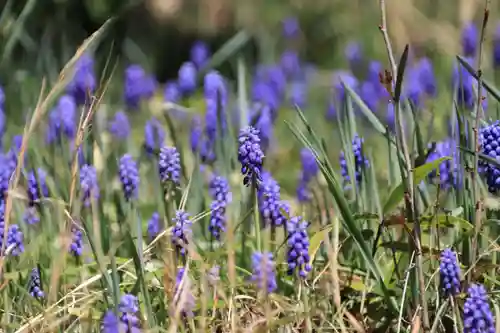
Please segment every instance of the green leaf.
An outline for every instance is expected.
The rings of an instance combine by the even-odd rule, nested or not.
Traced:
[[[313,235],[310,240],[309,250],[308,251],[310,258],[310,263],[312,263],[317,252],[326,235],[333,229],[333,225],[330,225],[321,230],[320,230]]]
[[[409,45],[407,44],[401,57],[398,65],[395,89],[394,98],[395,103],[399,103],[402,89],[404,74],[408,57],[409,51]]]
[[[498,101],[500,101],[500,91],[491,83],[483,78],[481,80],[484,88]],[[466,59],[461,56],[457,55],[457,59],[462,66],[477,80],[478,78],[476,71],[469,64]]]
[[[447,160],[451,160],[451,157],[444,157],[425,164],[413,170],[413,180],[416,185],[426,178],[428,174],[437,168],[438,168],[441,163]],[[404,184],[400,183],[397,187],[393,189],[389,197],[384,206],[383,211],[384,215],[390,212],[397,207],[404,197]]]

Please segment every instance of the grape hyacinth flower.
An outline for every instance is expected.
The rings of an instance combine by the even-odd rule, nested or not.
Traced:
[[[182,94],[177,83],[174,81],[170,81],[165,84],[164,93],[163,95],[164,97],[165,102],[176,104],[181,100],[182,96]],[[184,111],[180,110],[174,106],[168,108],[168,110],[175,118],[182,119],[187,115]]]
[[[7,235],[6,250],[10,251],[10,255],[14,256],[18,256],[22,253],[24,252],[23,234],[20,228],[17,224],[13,224],[9,226],[9,227]],[[2,229],[2,233],[3,235],[3,231]]]
[[[23,219],[24,222],[30,225],[38,224],[40,222],[40,218],[36,209],[36,207],[27,207],[24,214]]]
[[[192,223],[189,218],[190,217],[188,213],[180,210],[178,210],[175,217],[172,220],[175,225],[172,230],[172,234],[171,236],[172,242],[183,257],[187,252],[187,248],[189,244],[192,234]]]
[[[340,71],[334,75],[332,84],[333,90],[333,98],[330,102],[329,106],[327,110],[327,119],[332,120],[336,119],[337,113],[337,108],[341,106],[345,102],[346,96],[345,86],[347,86],[353,90],[357,91],[359,84],[358,80],[349,72],[344,71]]]
[[[315,157],[312,152],[309,148],[303,148],[301,151],[301,158],[302,170],[300,175],[299,182],[297,189],[297,197],[300,202],[305,202],[310,200],[312,196],[309,189],[309,184],[314,177],[318,174],[319,168],[317,163]]]
[[[294,108],[296,104],[300,109],[304,109],[306,105],[307,101],[307,84],[303,82],[293,82],[290,86],[290,103]]]
[[[500,68],[500,23],[498,23],[496,27],[495,32],[493,38],[493,65],[496,69]]]
[[[126,104],[129,109],[137,109],[141,101],[148,98],[152,97],[156,89],[156,82],[154,78],[146,73],[140,65],[134,64],[127,67],[125,71],[124,90],[124,96]]]
[[[1,201],[5,200],[9,186],[10,179],[14,171],[9,164],[6,156],[2,156],[0,166],[0,199]]]
[[[210,55],[210,52],[208,47],[206,43],[202,41],[196,41],[192,46],[190,52],[190,61],[195,65],[198,70],[202,68],[207,62]]]
[[[114,333],[127,332],[127,328],[122,326],[124,326],[124,324],[119,321],[118,318],[112,310],[107,310],[102,319],[101,330],[102,333]]]
[[[167,146],[161,148],[159,156],[158,163],[159,175],[162,183],[170,182],[177,185],[180,183],[181,172],[180,157],[179,153],[175,147],[165,147]]]
[[[35,267],[32,270],[29,277],[28,290],[29,293],[32,297],[37,298],[43,298],[45,295],[42,289],[42,286],[41,282],[39,269]]]
[[[484,127],[479,130],[479,140],[481,151],[484,154],[498,161],[500,160],[500,121],[496,121],[493,123]],[[500,189],[500,169],[494,165],[482,160],[479,160],[479,172],[484,175],[490,193],[497,193]]]
[[[195,91],[196,87],[196,82],[197,70],[195,65],[191,62],[186,62],[181,65],[179,70],[178,77],[178,86],[183,95],[187,96],[191,94]]]
[[[487,293],[483,285],[473,284],[469,288],[467,297],[464,304],[463,316],[464,320],[464,333],[495,333],[495,320],[490,308]]]
[[[445,296],[453,296],[457,295],[460,291],[460,267],[455,252],[448,248],[442,251],[440,259],[440,278],[441,288]]]
[[[464,27],[462,33],[461,39],[463,54],[467,57],[474,57],[476,54],[479,35],[478,37],[478,30],[476,26],[473,22],[468,22]]]
[[[97,173],[95,167],[90,165],[85,164],[81,167],[80,172],[80,179],[81,193],[82,199],[84,206],[89,207],[91,203],[91,200],[99,198],[99,189],[97,177]]]
[[[129,122],[128,117],[124,111],[120,111],[115,114],[113,118],[110,122],[108,126],[108,130],[115,139],[125,141],[129,136],[131,131],[131,127]]]
[[[178,272],[176,278],[175,292],[176,296],[176,305],[181,307],[180,312],[182,316],[190,318],[194,316],[193,310],[195,306],[195,298],[191,290],[191,281],[189,277],[185,272],[185,268],[181,267]],[[184,303],[180,304],[181,300]]]
[[[209,230],[214,238],[219,241],[221,234],[225,232],[226,228],[226,209],[227,205],[231,202],[231,194],[228,181],[224,177],[220,176],[212,176],[209,185],[209,192],[212,199],[213,200],[210,206],[211,212],[209,226]]]
[[[287,243],[288,243],[287,261],[288,265],[288,274],[292,276],[296,270],[301,278],[306,278],[307,273],[311,271],[312,267],[309,262],[310,261],[309,250],[309,238],[307,232],[308,223],[302,219],[299,215],[298,217],[292,217],[287,224],[287,228],[289,235]]]
[[[452,160],[447,160],[440,163],[439,168],[439,184],[444,188],[449,188],[457,184],[457,174],[456,147],[457,145],[454,140],[448,139],[435,144],[434,151],[429,154],[427,158],[426,162],[431,162],[443,157],[447,156],[452,157]],[[437,172],[434,170],[429,174],[429,178],[431,181],[435,180],[437,176]],[[433,147],[429,144],[429,148]]]
[[[262,175],[262,181],[258,190],[258,197],[259,209],[264,225],[280,226],[285,224],[287,219],[282,213],[280,209],[288,210],[287,204],[281,200],[280,187],[276,180],[267,172]]]
[[[49,121],[46,136],[46,140],[47,144],[51,144],[55,142],[58,142],[65,137],[71,140],[75,138],[77,128],[77,106],[75,101],[72,96],[64,95],[59,100],[56,107],[51,112],[49,116]]]
[[[154,212],[148,222],[147,233],[148,233],[148,237],[150,242],[155,238],[156,238],[162,229],[160,216],[158,212]]]
[[[69,250],[69,251],[72,255],[76,257],[80,257],[82,255],[83,251],[83,234],[81,230],[78,226],[74,225],[71,227],[72,241],[70,245]]]
[[[88,101],[93,94],[96,89],[97,82],[94,71],[94,61],[93,57],[89,53],[85,53],[78,59],[75,65],[75,70],[74,75],[72,79],[68,84],[67,89],[67,93],[72,96],[73,96],[77,104],[81,105]]]
[[[364,140],[357,135],[356,134],[352,142],[352,155],[354,159],[353,163],[355,182],[357,184],[361,183],[362,178],[363,170],[369,167],[369,160],[364,156],[363,151],[363,144]],[[345,157],[345,154],[342,150],[340,154],[340,159],[341,173],[344,179],[347,184],[353,184],[349,174],[348,169],[348,163]]]
[[[417,65],[418,71],[418,75],[417,75],[421,88],[426,95],[431,97],[435,97],[437,93],[437,85],[433,65],[429,58],[424,57],[419,61]]]
[[[270,147],[273,136],[274,129],[273,125],[272,114],[270,107],[266,106],[262,106],[260,109],[260,113],[256,122],[255,127],[259,132],[259,136],[261,140],[261,150],[266,151]]]
[[[283,35],[286,39],[293,39],[298,37],[300,33],[300,26],[298,21],[297,18],[293,17],[288,17],[284,19],[282,23]]]
[[[136,199],[138,195],[139,183],[140,181],[138,167],[136,162],[130,154],[125,154],[120,158],[119,169],[119,177],[122,184],[122,188],[124,193],[125,199],[128,201],[132,199]]]
[[[39,200],[49,195],[47,186],[46,181],[47,173],[43,169],[39,168],[38,169],[30,171],[27,177],[27,188],[29,203],[30,207],[40,202]]]
[[[152,154],[161,148],[165,140],[166,135],[161,123],[157,118],[153,117],[148,121],[146,123],[144,129],[144,145],[145,149],[148,154]]]
[[[194,115],[191,122],[190,140],[190,144],[191,150],[194,153],[198,152],[200,145],[201,140],[203,135],[203,131],[201,117],[198,115]]]
[[[262,180],[261,174],[264,155],[261,149],[260,144],[259,131],[251,126],[248,126],[240,131],[239,140],[238,161],[242,164],[241,171],[244,177],[243,184],[248,187],[250,184],[258,182]]]
[[[283,52],[281,56],[280,65],[287,78],[291,79],[293,78],[297,79],[299,74],[301,70],[301,66],[300,59],[298,53],[294,50],[288,49]]]
[[[218,131],[219,123],[221,126],[220,131],[224,132],[227,126],[226,113],[226,108],[228,101],[228,94],[225,82],[222,76],[217,71],[211,71],[204,77],[204,95],[206,104],[205,123],[205,133],[207,138],[212,145],[215,141]]]
[[[277,289],[276,277],[275,268],[275,264],[273,258],[273,254],[270,252],[254,252],[252,255],[252,274],[251,281],[256,284],[257,288],[267,293],[271,293]]]
[[[139,327],[140,329],[140,320],[137,316],[139,309],[138,300],[136,296],[130,294],[126,294],[121,297],[118,307],[121,314],[120,317],[120,322],[125,325],[120,326],[125,329],[126,332],[140,332]]]
[[[351,70],[353,70],[359,66],[362,62],[363,60],[363,56],[361,44],[358,42],[352,41],[350,42],[349,42],[345,49],[345,56],[350,66]]]

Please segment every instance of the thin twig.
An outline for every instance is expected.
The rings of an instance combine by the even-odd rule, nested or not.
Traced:
[[[475,147],[473,168],[471,172],[471,179],[473,183],[473,195],[475,202],[474,226],[475,226],[472,242],[471,263],[475,262],[477,251],[477,245],[479,232],[481,228],[481,220],[482,202],[480,194],[478,175],[478,155],[480,151],[480,145],[478,137],[478,130],[482,112],[482,71],[481,67],[482,65],[482,50],[483,48],[485,31],[489,16],[489,8],[490,0],[486,0],[481,32],[478,48],[477,71],[477,100],[475,120],[473,129],[474,135],[474,143]],[[472,273],[468,277],[469,284],[471,281]]]

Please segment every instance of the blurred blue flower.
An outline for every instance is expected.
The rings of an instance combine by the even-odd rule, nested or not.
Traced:
[[[251,280],[256,284],[258,289],[263,291],[267,293],[271,293],[277,289],[275,266],[273,258],[273,254],[270,252],[254,252],[252,255],[252,275]]]
[[[157,118],[153,117],[148,121],[146,123],[144,129],[144,145],[146,152],[150,155],[157,151],[162,147],[165,140],[166,134],[160,121]]]
[[[255,128],[259,131],[259,136],[261,140],[261,147],[264,152],[269,148],[273,136],[274,128],[272,120],[272,112],[269,106],[264,105],[254,112],[257,113],[258,111],[258,118],[255,124]]]
[[[421,98],[424,92],[423,92],[420,80],[419,79],[419,67],[414,67],[409,69],[404,90],[404,94],[407,99],[418,109],[421,105]]]
[[[191,290],[191,281],[189,277],[185,272],[185,270],[182,266],[178,271],[176,278],[175,292],[176,306],[180,308],[181,314],[182,316],[190,318],[194,316],[193,311],[195,307],[195,298]],[[183,300],[182,304],[179,303]]]
[[[394,134],[396,131],[396,126],[395,111],[394,104],[391,102],[390,101],[387,105],[386,116],[385,120],[388,127],[390,131],[392,131]]]
[[[195,91],[196,87],[197,70],[195,65],[191,62],[186,62],[181,65],[179,70],[178,77],[178,86],[180,90],[184,96],[189,96]]]
[[[197,69],[201,69],[207,62],[208,60],[210,55],[210,51],[207,44],[205,42],[201,41],[196,41],[192,46],[190,52],[190,61],[196,65]]]
[[[40,218],[38,213],[36,209],[36,207],[27,207],[23,216],[23,221],[28,224],[31,225],[32,225],[36,224],[40,222]]]
[[[170,182],[176,185],[180,185],[181,172],[180,157],[179,153],[175,147],[169,147],[163,146],[160,150],[158,161],[158,166],[160,179],[162,183]]]
[[[264,156],[260,146],[259,130],[249,126],[239,131],[239,139],[238,160],[241,164],[241,172],[244,177],[243,183],[246,187],[252,184],[257,185],[256,182],[262,181],[261,175]]]
[[[7,196],[7,193],[9,186],[10,179],[14,171],[8,163],[7,157],[5,156],[1,156],[0,167],[0,201],[4,201]]]
[[[81,167],[80,172],[80,177],[81,195],[83,203],[87,207],[91,205],[91,201],[99,199],[99,189],[97,177],[97,173],[95,167],[90,165],[85,164]]]
[[[125,72],[124,89],[124,96],[125,102],[128,108],[133,110],[138,108],[141,101],[152,97],[156,89],[157,84],[155,78],[152,76],[147,74],[141,66],[136,64],[132,64],[126,68]]]
[[[130,154],[125,154],[120,158],[119,165],[119,177],[122,184],[122,189],[126,200],[128,201],[137,198],[138,194],[140,178],[139,177],[139,172],[137,164]]]
[[[352,73],[345,71],[340,71],[334,74],[332,82],[333,92],[333,97],[331,101],[327,110],[327,119],[332,120],[336,119],[337,115],[337,107],[342,106],[345,102],[346,98],[346,94],[345,85],[355,91],[358,91],[359,83]]]
[[[383,64],[377,61],[370,61],[368,65],[368,70],[366,79],[376,85],[378,84],[382,88],[383,88],[380,82],[380,75],[383,73],[384,69]]]
[[[49,116],[49,121],[46,136],[46,140],[47,144],[51,144],[55,142],[60,142],[64,136],[70,140],[75,138],[77,128],[77,108],[76,103],[72,96],[64,95],[59,100],[55,108],[51,112]]]
[[[303,148],[301,151],[301,160],[302,168],[297,189],[297,197],[300,202],[305,202],[310,200],[312,196],[309,189],[309,184],[312,179],[318,174],[319,168],[315,158],[312,152],[309,148]]]
[[[24,252],[23,235],[23,233],[20,228],[17,224],[11,224],[8,229],[6,245],[6,250],[10,248],[10,255],[14,256],[18,256],[22,253]],[[2,236],[3,234],[3,230],[1,230],[2,232]],[[1,246],[1,241],[0,244]]]
[[[352,152],[354,160],[353,162],[354,174],[356,184],[360,183],[362,179],[364,169],[369,167],[369,161],[364,155],[363,150],[363,146],[364,140],[357,135],[356,134],[352,141]],[[349,174],[348,169],[348,163],[345,157],[344,151],[341,151],[340,155],[340,159],[341,173],[347,186],[352,185],[352,181]]]
[[[263,224],[267,226],[282,226],[287,222],[287,218],[282,213],[281,209],[287,210],[286,204],[281,200],[280,187],[278,183],[269,173],[265,172],[262,176],[262,182],[259,187],[258,192],[258,199],[259,209],[262,219]]]
[[[462,49],[464,56],[469,57],[474,57],[476,54],[479,36],[478,30],[476,26],[473,22],[468,22],[463,28],[461,37]]]
[[[192,222],[190,221],[190,217],[188,213],[180,210],[177,210],[175,217],[171,220],[174,224],[171,237],[172,242],[181,255],[184,256],[188,250],[188,246],[192,236]]]
[[[120,321],[125,325],[121,325],[121,329],[125,329],[124,332],[140,332],[139,327],[140,329],[140,320],[136,315],[139,311],[138,300],[136,296],[130,294],[126,294],[121,297],[118,307],[121,314],[120,317]]]
[[[345,49],[345,56],[350,66],[351,70],[353,70],[359,66],[362,62],[363,60],[363,56],[362,47],[360,43],[355,41],[350,41],[347,45]]]
[[[487,292],[483,285],[473,284],[469,288],[467,297],[465,301],[463,309],[464,333],[495,333],[495,320],[490,308]]]
[[[458,149],[455,141],[451,139],[448,139],[443,141],[437,142],[435,146],[434,151],[429,154],[426,162],[431,162],[443,157],[451,157],[453,160],[447,160],[440,163],[439,168],[439,178],[438,183],[444,188],[449,188],[453,186],[458,185],[457,182],[458,163],[456,150]],[[432,182],[437,177],[437,173],[434,169],[429,175],[429,178]],[[428,146],[431,148],[432,144]]]
[[[308,86],[305,82],[295,81],[297,82],[292,82],[290,86],[290,102],[293,108],[296,104],[300,109],[305,109],[307,102]]]
[[[418,79],[420,83],[422,89],[426,95],[431,97],[435,97],[437,93],[437,85],[434,71],[432,62],[429,58],[423,57],[425,58],[421,58],[417,65],[418,69]]]
[[[161,219],[160,216],[158,212],[154,212],[148,222],[147,232],[148,234],[148,238],[150,242],[155,238],[159,235],[158,234],[162,231]]]
[[[300,33],[300,27],[299,22],[296,17],[286,17],[282,22],[283,36],[288,39],[292,39],[298,37]]]
[[[127,328],[118,320],[118,318],[112,310],[107,310],[102,319],[101,329],[101,333],[116,333],[127,332]]]
[[[168,102],[174,103],[178,103],[181,99],[182,98],[182,94],[179,85],[174,81],[170,81],[165,84],[164,93],[164,100]]]
[[[72,79],[68,84],[66,90],[69,95],[73,96],[77,104],[85,104],[85,102],[89,102],[94,92],[95,92],[97,83],[94,71],[94,60],[92,56],[88,53],[84,53],[76,62],[74,68],[74,75]]]
[[[74,225],[71,227],[72,241],[70,245],[69,250],[69,251],[72,255],[76,257],[80,257],[82,255],[83,251],[83,234],[79,226]]]
[[[464,107],[468,109],[473,109],[477,102],[477,81],[461,64],[457,64],[454,68],[452,78],[453,85],[456,89],[456,101],[458,105]],[[487,107],[487,95],[486,91],[483,86],[481,91],[482,101],[482,106],[485,111]],[[466,58],[466,61],[473,67],[473,58]]]
[[[109,123],[108,128],[109,131],[115,139],[120,140],[126,140],[129,136],[131,131],[131,127],[129,122],[128,117],[125,112],[119,110],[114,116]]]
[[[30,273],[28,287],[28,291],[31,296],[35,298],[43,298],[45,295],[42,289],[42,286],[40,277],[40,273],[38,268],[33,268]]]
[[[309,250],[309,238],[307,232],[308,223],[298,216],[290,218],[290,220],[287,224],[287,230],[289,235],[287,243],[288,245],[287,257],[288,269],[288,274],[292,276],[296,270],[301,278],[305,278],[312,269],[312,267],[309,262],[310,261]]]
[[[39,168],[33,170],[28,173],[27,180],[27,191],[29,201],[29,205],[32,206],[39,203],[39,200],[49,195],[48,188],[46,182],[47,173],[43,169]]]
[[[292,78],[297,79],[299,74],[301,70],[301,64],[299,56],[297,51],[290,49],[288,49],[283,52],[281,56],[280,65],[287,78],[291,79]]]
[[[198,152],[203,134],[202,121],[200,116],[198,115],[194,115],[191,122],[190,140],[190,144],[191,150],[193,153]]]
[[[269,107],[271,109],[274,119],[274,115],[280,107],[281,101],[276,92],[267,82],[260,80],[254,80],[252,87],[251,97],[253,102],[258,102]]]
[[[457,260],[456,253],[450,249],[448,247],[442,251],[440,258],[440,280],[441,288],[445,296],[453,296],[457,295],[460,291],[460,272],[461,272],[459,264]]]
[[[496,27],[495,32],[493,38],[493,65],[496,69],[500,68],[500,23],[498,23]]]
[[[205,121],[205,135],[212,145],[215,141],[218,131],[219,123],[221,127],[220,131],[223,132],[227,129],[226,110],[228,102],[228,94],[226,84],[222,76],[217,71],[211,71],[204,77],[204,94],[206,106]]]

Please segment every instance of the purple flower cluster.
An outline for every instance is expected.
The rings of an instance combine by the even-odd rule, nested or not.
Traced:
[[[176,296],[176,305],[181,307],[180,310],[181,315],[189,318],[194,316],[193,310],[195,306],[195,298],[191,290],[191,281],[189,277],[185,272],[185,270],[182,266],[178,271],[176,278],[175,292]]]
[[[129,294],[124,294],[121,298],[118,308],[121,314],[120,319],[121,324],[120,326],[124,332],[140,332],[139,327],[140,329],[140,320],[137,316],[139,309],[138,300],[136,296]]]
[[[89,101],[89,97],[91,97],[96,89],[97,82],[94,71],[94,61],[93,57],[89,53],[85,53],[78,59],[75,65],[74,75],[72,79],[69,83],[66,90],[68,94],[72,96],[78,104],[84,104]]]
[[[191,122],[190,140],[190,144],[191,150],[194,153],[198,152],[203,135],[203,130],[201,117],[198,115],[194,115]]]
[[[181,172],[180,157],[179,153],[175,147],[162,147],[160,151],[158,162],[158,166],[160,179],[162,183],[170,182],[176,185],[180,185]]]
[[[148,237],[150,242],[155,238],[156,238],[161,231],[162,229],[161,220],[160,216],[158,212],[154,212],[148,222],[147,233],[148,233]]]
[[[477,81],[460,63],[454,67],[452,78],[453,87],[456,89],[456,101],[459,106],[469,109],[474,109],[477,102],[478,102],[477,89]],[[485,89],[483,86],[481,94],[481,104],[484,110],[488,109],[487,108],[487,94]],[[474,62],[472,58],[466,58],[466,61],[472,66]]]
[[[114,115],[113,119],[109,122],[108,129],[111,134],[115,139],[120,140],[125,140],[129,137],[131,130],[130,124],[127,116],[125,112],[119,111]]]
[[[354,178],[355,184],[359,184],[361,182],[364,170],[370,166],[369,161],[363,153],[363,144],[364,140],[357,135],[356,134],[352,142],[352,156],[354,159],[353,164],[354,174]],[[340,154],[340,159],[341,173],[343,177],[346,184],[352,184],[351,176],[349,175],[349,171],[348,160],[347,160],[344,152],[342,151]]]
[[[457,175],[458,167],[456,155],[457,146],[456,141],[449,139],[436,143],[434,151],[429,154],[427,158],[427,162],[431,162],[443,157],[451,157],[453,160],[447,160],[440,163],[439,168],[439,178],[438,183],[444,188],[449,188],[457,184]],[[429,178],[431,181],[435,181],[437,176],[437,171],[433,171],[429,174]],[[431,148],[431,145],[428,146]]]
[[[490,308],[488,300],[488,295],[483,285],[473,284],[469,288],[467,297],[464,306],[463,314],[464,322],[464,333],[495,333],[495,320]]]
[[[10,224],[7,234],[6,245],[5,250],[12,256],[18,256],[24,252],[24,245],[23,241],[24,237],[23,232],[17,224]],[[0,230],[2,236],[4,231],[3,221]],[[0,240],[0,246],[2,243]]]
[[[271,293],[277,289],[275,266],[272,253],[270,252],[254,252],[252,255],[252,271],[253,273],[251,279],[256,285],[258,289],[263,291],[267,293]]]
[[[33,297],[38,298],[43,298],[45,295],[42,288],[42,285],[40,277],[40,273],[38,268],[33,268],[31,272],[29,277],[28,290],[29,294]]]
[[[288,243],[287,261],[288,263],[288,274],[292,276],[296,270],[301,278],[306,278],[307,273],[311,271],[312,267],[309,262],[310,261],[309,250],[309,238],[307,232],[308,223],[302,219],[299,215],[298,217],[292,217],[287,224],[287,229],[289,234]]]
[[[264,155],[261,149],[260,144],[259,131],[250,126],[241,130],[239,135],[239,139],[238,160],[241,164],[241,172],[244,176],[243,184],[248,186],[262,180],[261,174]]]
[[[479,130],[479,140],[481,151],[484,154],[495,160],[500,161],[500,122],[498,121],[484,127]],[[500,169],[494,165],[483,160],[479,160],[479,171],[484,175],[489,192],[497,194],[500,189]]]
[[[442,251],[440,261],[440,278],[441,288],[445,296],[452,296],[457,295],[460,291],[460,267],[455,252],[448,248]]]
[[[27,192],[29,201],[29,205],[32,206],[39,203],[40,199],[45,198],[43,197],[48,197],[49,193],[48,192],[48,188],[46,182],[47,173],[43,169],[39,168],[33,170],[28,173],[27,180]]]
[[[153,117],[148,121],[146,123],[144,129],[144,145],[145,149],[148,154],[152,154],[157,151],[163,146],[165,139],[166,134],[160,121],[157,118]]]
[[[260,213],[265,225],[279,226],[284,225],[287,221],[287,217],[283,215],[282,210],[288,213],[289,211],[289,206],[287,202],[281,200],[280,187],[278,183],[267,171],[262,177],[262,182],[259,187],[258,192],[258,200]]]
[[[83,234],[79,226],[73,225],[71,229],[72,239],[72,241],[69,248],[69,252],[74,256],[76,257],[80,257],[82,255],[83,251]]]
[[[190,58],[191,62],[195,65],[198,70],[202,68],[207,62],[210,56],[210,51],[207,44],[202,41],[196,41],[192,46],[190,52]]]
[[[302,170],[299,179],[299,183],[297,189],[297,197],[300,202],[306,202],[311,200],[312,195],[310,191],[309,186],[310,182],[316,177],[319,171],[319,168],[314,155],[309,148],[303,148],[300,153],[301,157]]]
[[[192,94],[196,88],[197,72],[196,66],[191,62],[186,62],[181,65],[179,70],[178,77],[178,86],[180,91],[184,96],[188,96]]]
[[[138,108],[141,101],[152,97],[156,89],[157,83],[153,76],[147,74],[141,66],[136,64],[132,64],[125,71],[124,90],[124,94],[125,102],[128,108],[133,110]]]
[[[493,38],[493,65],[497,70],[500,66],[500,23],[498,23],[496,27],[495,32]]]
[[[228,181],[224,177],[220,176],[214,175],[210,181],[209,186],[209,192],[212,199],[213,200],[210,206],[211,212],[209,226],[209,230],[214,238],[217,240],[220,240],[221,234],[226,231],[226,210],[227,206],[231,201],[231,194]]]
[[[172,220],[175,226],[172,229],[171,239],[173,244],[182,256],[183,256],[187,253],[189,244],[192,236],[192,222],[190,221],[190,217],[188,213],[180,210],[177,210],[175,216]]]
[[[75,138],[77,128],[77,106],[75,101],[71,95],[64,95],[59,100],[55,108],[51,112],[49,116],[49,120],[46,135],[46,140],[47,144],[58,143],[64,138],[67,138],[71,140]]]
[[[473,57],[476,55],[478,42],[479,38],[479,34],[478,30],[476,26],[473,22],[468,22],[464,27],[462,31],[461,41],[463,54],[467,57]]]
[[[128,201],[137,198],[138,194],[139,184],[140,180],[138,167],[136,162],[130,154],[126,154],[121,157],[119,165],[119,177],[122,184],[122,187],[125,198]]]
[[[80,172],[80,179],[81,195],[83,203],[87,207],[91,205],[91,201],[95,199],[95,200],[99,198],[99,189],[97,177],[97,173],[95,167],[90,165],[85,164],[81,167]]]

